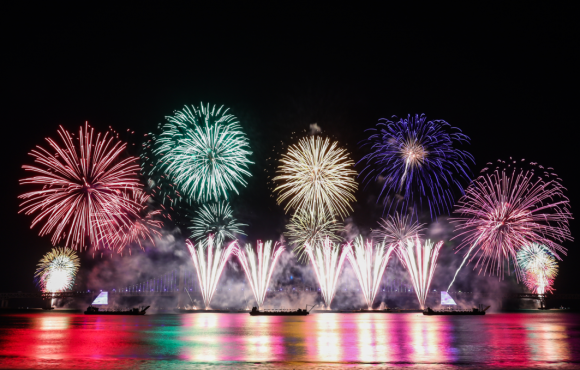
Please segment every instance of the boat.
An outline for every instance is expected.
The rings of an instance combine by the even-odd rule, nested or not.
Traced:
[[[146,311],[150,306],[147,306],[141,309],[138,308],[134,308],[126,310],[101,310],[97,307],[90,305],[84,313],[84,314],[89,315],[145,315]]]
[[[424,311],[423,310],[423,315],[427,315],[429,316],[436,315],[485,315],[486,311],[491,307],[489,306],[482,310],[482,305],[478,308],[474,308],[471,310],[434,310],[429,307]]]
[[[310,311],[307,309],[308,305],[307,304],[306,309],[288,310],[281,309],[275,310],[268,310],[260,311],[257,307],[253,307],[249,314],[252,316],[304,316],[308,315]],[[310,310],[316,306],[315,304]]]
[[[400,309],[396,308],[392,309],[388,308],[383,310],[378,310],[378,312],[389,313],[420,313],[424,311],[420,309]]]

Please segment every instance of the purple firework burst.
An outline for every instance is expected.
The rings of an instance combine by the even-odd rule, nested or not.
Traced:
[[[393,117],[393,120],[381,119],[375,128],[367,130],[371,132],[369,138],[363,141],[361,147],[369,147],[371,152],[358,161],[366,164],[360,175],[367,185],[376,181],[383,184],[379,198],[383,202],[387,213],[391,209],[411,210],[415,214],[424,206],[428,207],[432,219],[444,213],[448,213],[454,201],[456,191],[463,195],[463,185],[470,182],[470,173],[467,161],[475,162],[472,155],[466,151],[458,149],[459,144],[469,143],[469,137],[443,120],[427,121],[425,114],[401,118]]]

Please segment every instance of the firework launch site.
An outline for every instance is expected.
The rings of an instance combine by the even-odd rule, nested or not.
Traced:
[[[382,293],[384,306],[387,293],[415,292],[419,309],[426,310],[428,294],[439,291],[448,295],[465,265],[473,264],[479,278],[478,288],[494,274],[497,291],[507,275],[532,293],[546,297],[552,293],[559,266],[568,251],[561,243],[573,240],[568,224],[572,217],[570,203],[561,179],[551,167],[512,158],[486,163],[479,176],[468,184],[469,163],[476,162],[469,152],[456,148],[471,140],[444,120],[428,120],[424,114],[381,120],[360,147],[368,152],[355,164],[349,152],[318,131],[304,134],[280,156],[272,171],[272,194],[286,215],[286,226],[276,240],[251,242],[244,229],[251,225],[240,222],[232,204],[251,176],[250,143],[239,120],[226,107],[203,104],[184,107],[167,118],[157,133],[145,133],[139,157],[129,156],[127,145],[112,128],[102,135],[85,122],[76,135],[60,126],[58,133],[61,143],[48,137],[49,150],[38,146],[29,153],[35,164],[21,166],[29,175],[19,181],[28,191],[20,195],[20,213],[32,217],[31,228],[40,227],[40,236],[50,236],[54,246],[39,262],[34,276],[42,293],[89,289],[115,293],[169,291],[189,294],[188,305],[209,310],[216,305],[250,303],[261,309],[277,300],[266,302],[268,293],[301,293],[299,299],[289,296],[286,304],[316,304],[329,311],[334,305],[373,308]],[[374,227],[366,230],[351,217],[359,177],[366,186],[380,185],[376,208],[383,210]],[[85,287],[76,281],[83,253],[92,255],[93,261],[82,277]],[[121,288],[119,279],[131,279],[130,270],[143,280]],[[159,278],[151,274],[173,265],[179,267]],[[444,280],[451,280],[446,289],[435,285]],[[185,309],[185,303],[179,299],[176,309]],[[191,293],[201,293],[194,301]],[[456,205],[450,204],[456,194]]]
[[[283,11],[268,7],[229,14],[229,5],[213,12],[185,4],[47,4],[30,7],[15,3],[4,6],[3,113],[2,249],[0,257],[0,368],[179,368],[222,369],[463,368],[577,368],[580,364],[580,308],[578,228],[574,215],[580,177],[577,167],[576,101],[571,86],[577,86],[576,13],[562,4],[527,4],[509,9],[509,5],[482,4],[472,11],[455,6],[399,11],[352,3],[353,9],[334,6],[291,14],[294,4]]]

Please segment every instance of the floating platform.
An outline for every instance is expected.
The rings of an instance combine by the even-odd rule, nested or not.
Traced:
[[[309,314],[309,311],[300,309],[294,310],[274,310],[260,311],[255,307],[248,313],[252,316],[305,316]]]
[[[453,315],[485,315],[486,311],[486,310],[490,308],[488,305],[485,309],[475,308],[471,310],[432,310],[429,306],[424,312],[423,310],[423,315],[433,316],[434,315],[446,315],[444,316]]]
[[[266,310],[260,311],[257,307],[253,307],[251,311],[249,312],[251,316],[307,316],[310,312],[317,305],[313,305],[309,311],[307,304],[305,309],[299,309],[295,310],[291,309],[278,309]]]
[[[126,310],[113,310],[101,311],[98,307],[89,306],[84,313],[86,315],[145,315],[146,311],[150,306],[147,306],[141,309],[137,308],[134,308]]]

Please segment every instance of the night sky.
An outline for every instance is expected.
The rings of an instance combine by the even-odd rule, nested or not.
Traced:
[[[309,9],[305,11],[268,8],[231,10],[173,9],[142,5],[86,8],[2,7],[2,102],[4,175],[1,184],[4,197],[0,281],[0,291],[34,291],[33,275],[36,263],[51,248],[50,237],[38,237],[38,229],[30,230],[31,217],[19,214],[17,196],[25,190],[17,182],[25,175],[20,166],[33,160],[26,154],[36,145],[46,146],[45,136],[55,137],[59,124],[74,132],[86,121],[101,132],[111,126],[118,131],[135,130],[132,141],[138,145],[144,133],[154,131],[163,118],[186,104],[209,103],[228,106],[240,119],[253,151],[250,184],[232,201],[240,220],[248,224],[249,240],[278,238],[287,217],[270,195],[265,169],[273,149],[292,143],[290,133],[306,130],[316,122],[325,133],[349,148],[356,162],[364,155],[357,143],[365,137],[364,130],[375,125],[379,118],[424,113],[431,119],[442,119],[459,128],[472,139],[468,149],[477,160],[471,171],[478,174],[486,162],[515,157],[553,167],[563,180],[574,212],[577,206],[577,132],[578,42],[576,21],[571,9],[523,5],[517,8],[471,9]],[[561,264],[555,287],[558,293],[579,291],[575,285],[580,254],[574,242],[563,243],[570,251]],[[359,188],[353,217],[359,228],[372,227],[376,211],[372,192]],[[572,221],[572,235],[578,237],[577,222]]]

